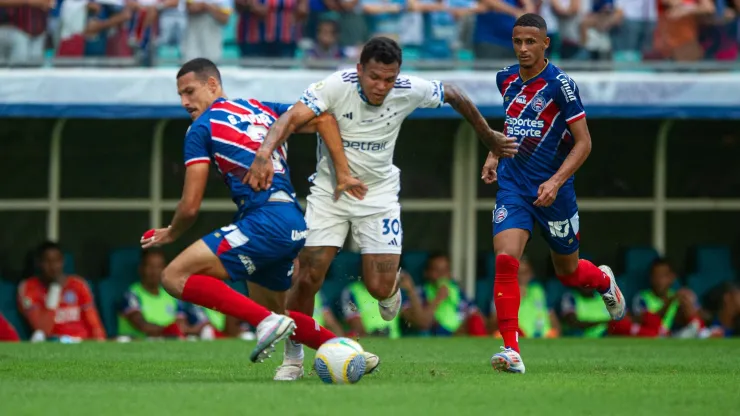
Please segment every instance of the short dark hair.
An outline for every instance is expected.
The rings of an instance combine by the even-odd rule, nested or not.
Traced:
[[[334,32],[338,32],[339,30],[339,22],[333,19],[326,18],[321,20],[320,20],[317,25],[317,33],[320,26],[331,26],[331,27]]]
[[[668,259],[664,257],[656,257],[651,263],[649,270],[651,276],[653,272],[657,267],[662,266],[667,266],[672,269],[672,266]]]
[[[434,251],[430,253],[429,254],[427,258],[424,270],[426,271],[430,268],[433,261],[440,258],[448,259],[449,261],[449,257],[448,254],[442,251]]]
[[[176,77],[177,79],[189,73],[194,73],[199,80],[206,81],[208,77],[213,76],[221,84],[221,75],[215,63],[208,59],[204,58],[195,58],[185,63],[178,72]]]
[[[360,64],[365,65],[371,60],[388,65],[398,62],[399,66],[402,64],[402,52],[400,47],[395,40],[385,37],[379,36],[371,39],[364,45],[360,57]]]
[[[737,283],[730,281],[725,281],[713,287],[703,296],[703,306],[710,312],[714,314],[718,313],[722,309],[725,295],[739,288]]]
[[[539,15],[534,13],[526,13],[518,18],[515,23],[514,27],[518,26],[527,27],[534,27],[543,30],[547,33],[547,25],[545,19]]]
[[[54,250],[58,251],[62,254],[62,248],[58,243],[51,241],[45,241],[38,246],[36,250],[36,258],[40,261],[43,257],[47,251]]]

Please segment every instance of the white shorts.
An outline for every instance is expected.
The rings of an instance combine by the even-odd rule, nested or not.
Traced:
[[[325,246],[342,248],[351,225],[353,237],[360,247],[362,254],[401,254],[403,233],[401,224],[400,205],[397,201],[382,208],[371,208],[358,201],[353,201],[343,198],[334,202],[331,195],[312,194],[307,197],[307,205],[305,219],[309,230],[306,241],[305,246],[310,247]]]

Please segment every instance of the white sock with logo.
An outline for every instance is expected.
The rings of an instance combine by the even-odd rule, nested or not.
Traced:
[[[285,343],[285,347],[283,365],[302,365],[304,360],[304,354],[303,345],[292,340],[287,339]]]

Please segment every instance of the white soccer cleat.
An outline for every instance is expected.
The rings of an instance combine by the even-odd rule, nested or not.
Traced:
[[[501,347],[502,351],[493,355],[491,359],[491,365],[496,371],[503,372],[516,373],[525,374],[525,367],[519,353],[512,349],[507,347]]]
[[[287,316],[273,313],[262,321],[257,328],[257,345],[250,355],[251,362],[261,362],[265,359],[271,357],[271,353],[275,350],[275,344],[287,338],[294,333],[296,326],[294,320]]]
[[[366,363],[364,375],[375,373],[374,372],[378,369],[380,365],[380,358],[376,355],[366,351],[363,354],[365,358]]]
[[[610,315],[613,320],[618,321],[625,317],[626,311],[626,302],[623,295],[616,282],[613,272],[609,266],[602,265],[598,268],[610,278],[610,288],[606,293],[602,294],[602,298]]]
[[[389,298],[378,302],[379,307],[379,311],[382,318],[386,321],[392,321],[398,314],[400,310],[402,303],[402,298],[401,291],[399,286],[400,276],[400,268],[397,274],[395,286],[396,292]]]
[[[282,364],[277,370],[275,375],[273,379],[275,381],[296,381],[304,377],[304,373],[303,364]]]

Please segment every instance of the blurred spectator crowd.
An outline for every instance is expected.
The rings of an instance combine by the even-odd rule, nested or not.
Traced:
[[[159,278],[167,262],[162,251],[150,250],[137,253],[138,265],[134,264],[137,271],[127,278],[112,276],[97,284],[94,291],[86,279],[65,272],[65,255],[57,244],[48,242],[36,251],[33,276],[20,282],[11,310],[5,304],[0,311],[0,340],[15,341],[20,338],[12,322],[24,329],[31,341],[53,340],[70,343],[83,341],[115,339],[121,342],[148,339],[171,339],[212,340],[218,338],[254,339],[253,328],[228,316],[176,300],[160,286]],[[552,338],[567,336],[595,338],[609,336],[703,338],[740,336],[740,286],[732,275],[713,274],[718,278],[694,280],[690,276],[687,284],[682,284],[670,263],[663,258],[654,257],[633,294],[625,291],[632,300],[629,314],[621,321],[612,321],[600,296],[592,289],[570,290],[535,277],[532,266],[526,258],[522,260],[519,272],[521,303],[519,315],[520,336],[526,338]],[[402,311],[394,321],[386,321],[380,316],[377,303],[359,279],[345,280],[339,288],[339,296],[329,301],[326,289],[316,295],[314,314],[316,321],[340,335],[355,337],[379,336],[394,339],[409,336],[457,336],[498,337],[496,311],[490,296],[477,296],[475,301],[467,298],[451,274],[449,257],[443,253],[427,253],[416,277],[404,270],[400,283],[404,296]],[[489,305],[481,305],[480,299],[486,299]]]
[[[511,31],[516,17],[528,12],[540,13],[546,19],[552,41],[550,53],[554,59],[635,61],[652,60],[690,61],[713,60],[737,60],[740,0],[244,0],[0,0],[0,61],[16,65],[41,64],[47,57],[134,57],[138,64],[151,65],[161,60],[188,60],[195,57],[206,57],[216,61],[253,57],[327,59],[353,58],[366,38],[378,35],[390,36],[401,43],[408,59],[512,60]]]

